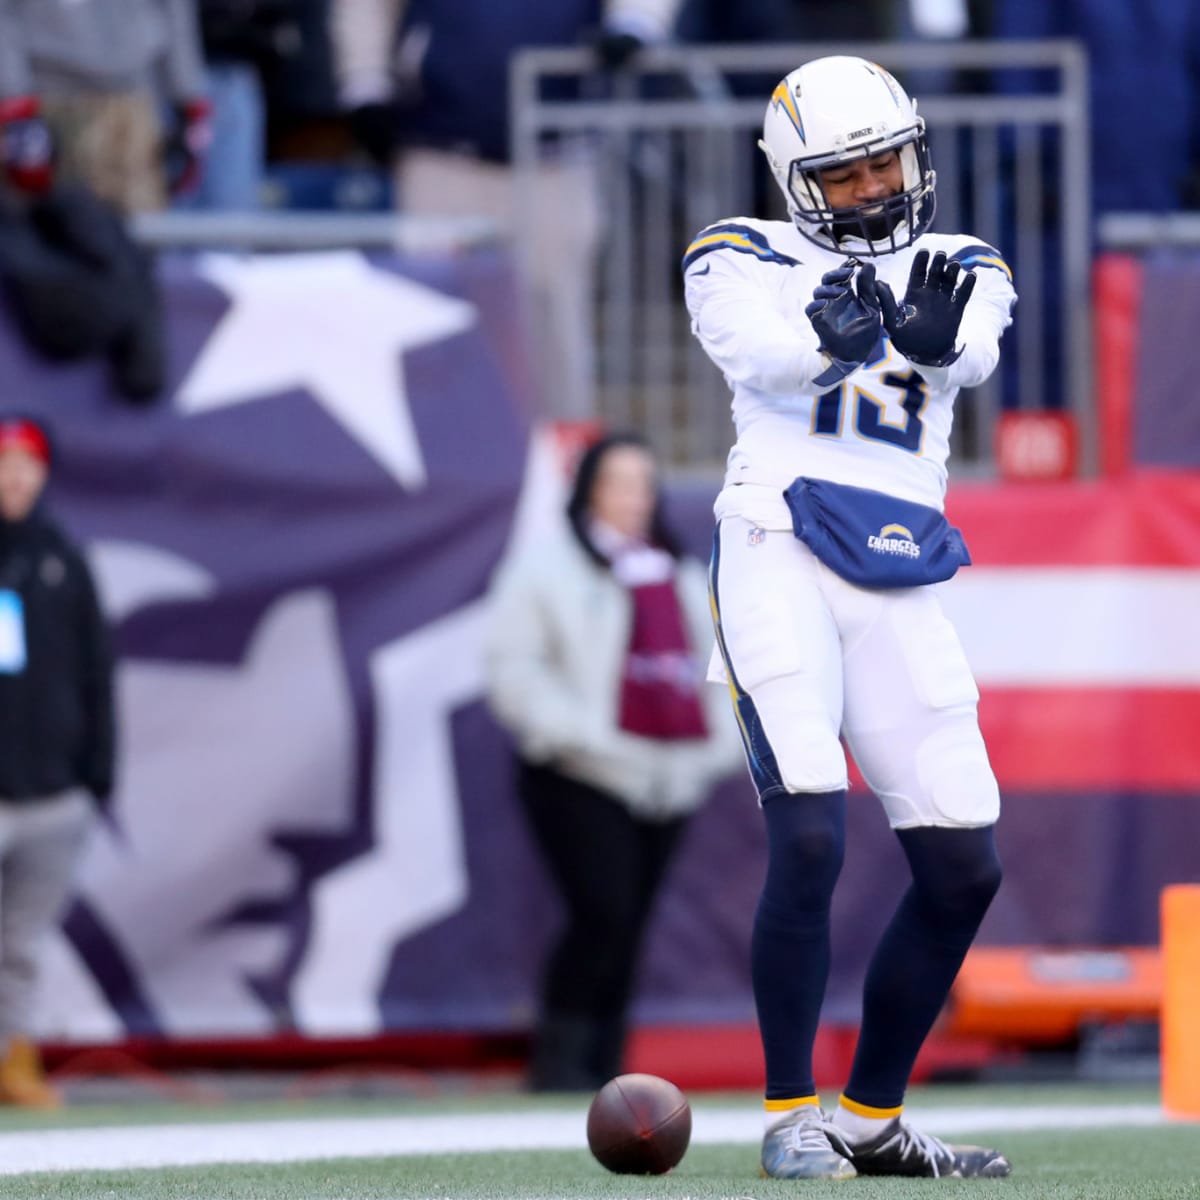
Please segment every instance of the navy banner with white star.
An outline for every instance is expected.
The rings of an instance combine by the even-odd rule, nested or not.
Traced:
[[[483,594],[502,553],[561,516],[564,483],[549,443],[531,435],[526,341],[510,261],[498,250],[444,258],[332,254],[170,257],[162,266],[171,371],[166,395],[153,407],[132,408],[111,388],[104,362],[51,367],[25,347],[0,307],[0,410],[29,409],[54,425],[59,453],[51,504],[87,548],[118,643],[119,760],[116,793],[90,841],[74,901],[50,953],[39,1018],[45,1038],[91,1042],[148,1034],[194,1039],[300,1033],[360,1037],[397,1029],[518,1029],[531,1024],[542,962],[560,911],[514,794],[512,749],[483,704]],[[748,780],[736,779],[681,856],[644,997],[652,1012],[745,1019],[752,1011],[741,956],[756,887],[758,820]],[[740,881],[728,867],[720,897],[708,882],[738,839],[747,844]],[[700,553],[710,537],[709,497],[693,510]]]
[[[53,424],[58,447],[52,506],[88,551],[118,639],[120,746],[116,795],[92,834],[74,902],[50,951],[39,1032],[55,1040],[106,1041],[137,1033],[203,1039],[299,1032],[347,1037],[403,1029],[528,1029],[545,953],[561,913],[513,792],[511,748],[482,703],[482,595],[501,555],[561,507],[562,481],[529,425],[529,383],[511,265],[500,251],[442,259],[348,254],[172,258],[164,263],[170,386],[157,405],[133,408],[112,391],[104,362],[50,366],[27,349],[0,307],[0,411],[30,410]],[[982,686],[981,716],[1005,799],[999,837],[1007,880],[983,930],[984,942],[1099,944],[1155,940],[1158,887],[1196,877],[1200,767],[1187,720],[1200,709],[1200,660],[1188,639],[1156,639],[1154,631],[1184,628],[1194,605],[1200,505],[1194,481],[1150,481],[1042,489],[966,488],[949,500],[979,562],[946,595]],[[762,827],[748,776],[723,785],[689,830],[650,930],[634,1015],[639,1021],[752,1023],[748,938],[763,869]],[[827,1020],[855,1021],[869,951],[905,886],[903,857],[870,795],[851,793],[847,861],[836,897]],[[671,512],[694,553],[711,542],[714,481],[671,488]]]
[[[469,736],[479,799],[492,802],[493,843],[515,871],[532,874],[507,784],[508,748],[481,708],[481,594],[511,535],[527,459],[526,388],[509,263],[499,254],[404,261],[334,254],[172,260],[165,269],[171,373],[169,393],[156,407],[132,409],[111,392],[103,363],[56,369],[36,360],[10,330],[0,331],[4,399],[52,422],[60,450],[52,506],[87,546],[119,644],[120,781],[111,808],[94,832],[63,938],[54,948],[41,1020],[48,1035],[98,1039],[133,1032],[195,1036],[263,1033],[294,1026],[309,1032],[363,1033],[431,1016],[430,970],[397,978],[396,948],[462,911],[471,896],[456,739]],[[531,967],[528,931],[500,901],[489,901],[489,1007],[526,995]]]

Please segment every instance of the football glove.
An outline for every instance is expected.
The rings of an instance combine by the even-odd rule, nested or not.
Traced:
[[[348,114],[349,128],[352,136],[377,166],[385,167],[390,164],[400,143],[401,121],[400,108],[396,102],[389,100],[367,102],[352,109]]]
[[[196,98],[174,106],[172,125],[164,141],[164,172],[169,193],[173,196],[187,195],[199,187],[206,157],[212,141],[212,105],[206,98]]]
[[[40,194],[49,190],[53,174],[53,137],[40,115],[38,101],[32,97],[15,97],[0,101],[0,163],[10,183],[18,190],[33,194]]]
[[[948,366],[960,356],[962,349],[955,349],[956,338],[965,308],[975,286],[975,274],[968,271],[957,288],[961,267],[959,262],[947,262],[945,252],[939,251],[930,259],[929,251],[922,250],[915,255],[902,304],[898,305],[889,286],[880,280],[876,288],[883,323],[895,348],[913,364],[940,367]]]
[[[875,267],[870,263],[859,266],[854,288],[850,285],[858,261],[851,258],[823,276],[805,312],[818,336],[821,351],[830,357],[842,378],[869,359],[879,341],[881,322]],[[823,384],[831,381],[823,376],[817,381]]]

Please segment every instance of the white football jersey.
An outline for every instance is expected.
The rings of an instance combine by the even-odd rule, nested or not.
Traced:
[[[800,475],[881,491],[939,509],[943,508],[954,400],[959,388],[978,385],[990,375],[998,362],[1000,337],[1009,324],[1016,298],[1010,270],[995,249],[969,236],[927,234],[895,253],[867,258],[902,303],[914,255],[921,250],[940,251],[977,273],[976,287],[964,313],[957,340],[962,355],[946,368],[911,365],[883,335],[873,358],[836,384],[816,383],[831,367],[805,311],[822,276],[850,255],[826,250],[805,239],[790,222],[737,218],[710,226],[699,234],[684,257],[685,294],[694,333],[731,387],[736,442],[728,457],[725,486],[717,502],[716,517],[739,515],[765,528],[790,529],[790,515],[780,493]]]

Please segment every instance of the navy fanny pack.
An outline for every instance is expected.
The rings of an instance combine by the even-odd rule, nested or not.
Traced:
[[[810,548],[818,559],[841,577],[863,588],[884,589],[913,587],[944,581],[971,561],[963,536],[938,510],[872,490],[799,477],[783,493],[791,513],[795,536]]]

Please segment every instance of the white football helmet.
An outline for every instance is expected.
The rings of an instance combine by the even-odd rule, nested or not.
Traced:
[[[930,165],[924,120],[916,114],[916,105],[887,70],[859,57],[833,56],[812,60],[787,75],[774,90],[766,111],[760,144],[799,231],[814,244],[841,252],[870,255],[888,254],[908,245],[928,229],[934,217],[936,176]],[[886,151],[898,150],[903,174],[903,190],[882,203],[836,210],[829,206],[817,171]]]

